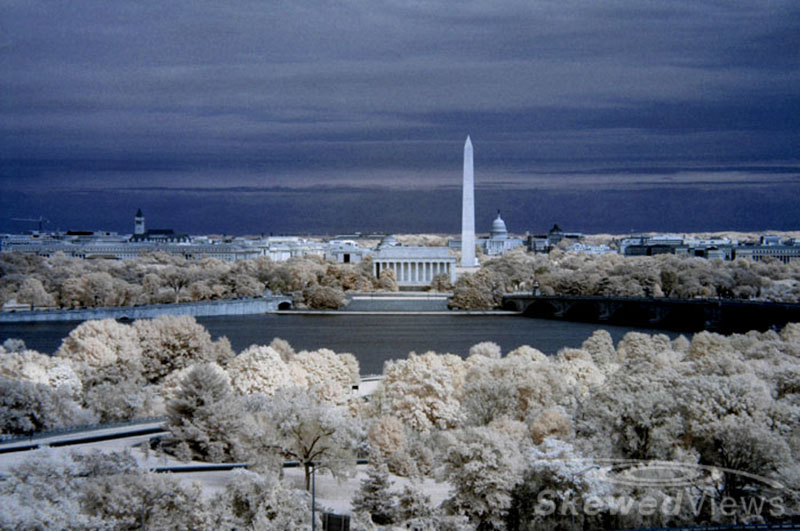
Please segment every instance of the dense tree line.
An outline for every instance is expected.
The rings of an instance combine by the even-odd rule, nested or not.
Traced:
[[[201,301],[261,296],[265,289],[293,296],[298,306],[308,305],[317,308],[335,308],[344,304],[346,291],[397,290],[393,275],[388,273],[378,280],[372,276],[370,260],[359,264],[341,264],[313,256],[291,259],[285,262],[274,262],[266,258],[235,262],[224,262],[216,259],[188,260],[163,253],[156,253],[125,261],[69,258],[59,252],[49,258],[19,253],[0,253],[0,304],[16,297],[17,302],[39,307],[76,308],[103,306],[119,306]]]
[[[131,453],[71,452],[45,449],[33,452],[31,458],[12,468],[0,484],[0,529],[109,529],[120,530],[153,529],[193,530],[204,529],[256,529],[274,531],[311,528],[311,497],[305,492],[290,488],[276,479],[243,471],[236,472],[236,479],[220,492],[205,497],[199,484],[184,482],[170,475],[151,473],[139,466]]]
[[[330,351],[295,352],[287,342],[277,339],[267,346],[252,346],[235,357],[224,339],[215,341],[191,318],[165,317],[126,325],[111,321],[86,322],[73,331],[53,358],[25,349],[21,342],[7,341],[0,356],[0,427],[4,433],[20,433],[85,422],[165,413],[169,432],[161,450],[186,460],[249,462],[252,473],[234,481],[219,497],[200,497],[188,487],[138,471],[119,456],[93,460],[88,473],[79,457],[62,455],[19,466],[0,485],[3,507],[4,527],[30,527],[65,511],[90,527],[109,521],[131,522],[142,514],[169,527],[203,528],[252,526],[260,529],[299,528],[308,523],[308,496],[281,483],[281,461],[289,459],[346,477],[353,473],[356,455],[369,456],[370,470],[352,499],[356,529],[387,528],[488,530],[655,527],[796,520],[800,515],[800,324],[789,324],[782,330],[725,336],[701,331],[690,339],[630,332],[615,346],[607,332],[598,329],[577,348],[564,348],[552,357],[526,345],[504,354],[495,343],[475,344],[467,357],[429,352],[386,363],[380,388],[365,401],[350,392],[359,375],[355,357]],[[445,503],[434,505],[420,484],[433,478],[450,486]],[[49,477],[58,493],[36,488]],[[406,478],[403,490],[392,485],[397,477]],[[664,463],[682,467],[671,475]],[[626,463],[623,471],[608,463]]]
[[[39,307],[72,308],[203,301],[258,296],[266,289],[293,296],[296,307],[336,309],[344,305],[346,291],[397,291],[397,284],[392,272],[385,269],[380,279],[372,276],[370,259],[358,264],[342,264],[316,257],[293,258],[285,262],[273,262],[266,258],[230,263],[214,259],[191,261],[161,253],[124,261],[75,259],[58,254],[48,258],[16,253],[0,253],[0,304],[14,298],[17,302]],[[800,302],[800,261],[785,264],[771,258],[760,262],[744,259],[725,261],[670,255],[647,257],[626,257],[615,254],[595,255],[555,250],[549,254],[531,254],[518,249],[496,259],[483,258],[484,263],[477,273],[461,275],[453,287],[445,274],[433,279],[431,290],[454,292],[452,307],[462,309],[486,309],[498,307],[505,293],[538,288],[543,295],[598,295],[605,296],[754,299],[787,302]]]
[[[531,291],[538,288],[543,295],[586,295],[640,297],[715,298],[754,299],[788,302],[800,302],[800,260],[785,264],[771,258],[760,262],[746,259],[726,261],[671,255],[660,255],[649,257],[627,257],[616,254],[594,255],[556,250],[547,255],[526,253],[519,249],[497,258],[486,261],[476,273],[463,275],[456,281],[452,306],[464,309],[486,309],[499,306],[503,294],[522,290]]]

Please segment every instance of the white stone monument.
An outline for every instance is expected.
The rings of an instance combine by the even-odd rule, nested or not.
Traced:
[[[469,136],[468,135],[464,148],[463,184],[462,201],[462,213],[461,264],[461,268],[474,268],[478,266],[475,251],[475,227],[474,204],[474,180],[473,157],[473,147]]]

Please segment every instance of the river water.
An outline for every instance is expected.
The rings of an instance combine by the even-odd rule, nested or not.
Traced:
[[[671,337],[677,337],[675,333],[648,329],[535,319],[514,315],[357,315],[337,314],[315,315],[271,315],[262,315],[197,318],[214,337],[227,336],[235,351],[239,352],[253,344],[267,344],[275,337],[280,337],[290,342],[296,351],[328,348],[337,352],[350,352],[359,359],[362,374],[381,374],[385,360],[405,358],[411,350],[420,353],[430,350],[466,356],[471,346],[482,341],[492,341],[500,345],[504,353],[522,345],[529,345],[549,354],[553,354],[563,347],[577,347],[599,327],[609,331],[616,344],[626,332],[666,333]],[[29,348],[47,353],[55,352],[62,339],[79,323],[71,322],[49,322],[45,323],[17,323],[0,325],[0,342],[10,337],[23,339]]]

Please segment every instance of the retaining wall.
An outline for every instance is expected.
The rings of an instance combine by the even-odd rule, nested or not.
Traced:
[[[82,321],[96,319],[129,319],[152,318],[162,315],[214,316],[245,315],[268,313],[290,307],[292,300],[287,297],[274,296],[265,298],[255,298],[188,303],[116,307],[104,307],[69,310],[36,310],[32,311],[0,313],[0,323],[62,321]]]

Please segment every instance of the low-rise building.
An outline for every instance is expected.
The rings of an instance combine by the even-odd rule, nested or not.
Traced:
[[[528,252],[539,253],[548,253],[558,244],[565,240],[575,243],[580,242],[584,237],[584,233],[574,232],[567,232],[562,230],[557,223],[546,234],[528,235],[525,244]]]
[[[365,258],[373,253],[372,250],[360,247],[355,241],[349,240],[333,240],[327,243],[327,248],[325,253],[325,257],[341,263],[359,263]]]
[[[772,244],[766,245],[744,245],[733,248],[733,258],[745,258],[757,261],[761,261],[767,258],[773,258],[784,263],[800,260],[800,246],[793,241],[790,243],[776,245]]]

